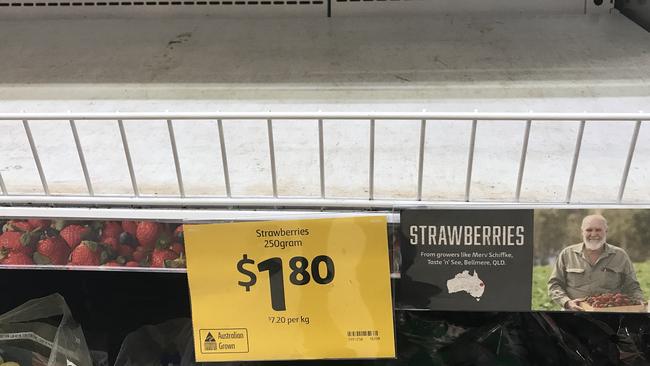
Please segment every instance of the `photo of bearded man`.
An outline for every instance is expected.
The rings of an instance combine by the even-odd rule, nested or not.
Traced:
[[[563,309],[571,311],[584,311],[581,303],[585,298],[610,293],[620,293],[640,303],[644,302],[644,295],[638,280],[634,266],[627,253],[623,248],[607,242],[608,226],[607,218],[598,214],[584,216],[580,229],[582,238],[582,242],[565,247],[558,255],[548,281],[548,296]]]

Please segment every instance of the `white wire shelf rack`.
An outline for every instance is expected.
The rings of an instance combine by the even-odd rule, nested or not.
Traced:
[[[644,199],[626,197],[626,187],[635,156],[640,147],[646,148],[649,142],[642,134],[648,129],[649,113],[641,113],[390,113],[117,113],[0,113],[0,122],[21,127],[22,138],[14,134],[3,151],[10,152],[22,149],[29,152],[29,157],[6,154],[1,162],[7,167],[30,165],[12,160],[29,158],[38,177],[39,190],[25,193],[22,184],[8,184],[10,176],[16,173],[8,169],[0,170],[0,203],[5,209],[20,207],[80,207],[198,209],[262,209],[266,208],[315,209],[390,210],[396,208],[427,206],[463,207],[504,205],[521,207],[606,205],[613,206],[648,206]],[[587,127],[597,130],[600,123],[617,130],[619,126],[630,131],[625,141],[614,141],[626,152],[621,159],[602,163],[612,165],[617,184],[615,197],[605,200],[596,194],[592,199],[575,200],[575,184],[581,165]],[[436,144],[428,139],[427,130],[439,123],[458,127],[459,135],[447,134],[439,138],[467,138],[461,147],[447,150],[445,159],[456,166],[455,181],[463,185],[460,194],[446,196],[444,179],[437,195],[427,194],[424,189],[432,184],[424,177],[432,158],[428,152]],[[80,130],[80,123],[90,132],[99,121],[113,126],[118,145],[103,154],[120,157],[126,165],[125,173],[130,192],[96,189],[97,182],[116,172],[101,166],[102,160],[89,161],[86,155],[95,147]],[[527,172],[531,138],[546,144],[548,138],[535,128],[553,124],[571,126],[560,135],[571,140],[568,168],[542,172]],[[281,181],[301,174],[300,164],[292,171],[279,169],[278,139],[311,148],[314,153],[306,166],[316,172],[307,195],[294,195],[280,189]],[[498,150],[508,140],[516,141],[516,155],[509,150],[496,157],[508,156],[514,166],[512,176],[505,180],[497,170],[491,177],[493,183],[505,188],[489,200],[474,192],[477,180],[475,175],[479,154],[490,155],[490,149]],[[377,193],[377,185],[393,176],[378,156],[383,142],[378,141],[377,132],[380,126],[391,126],[394,139],[413,152],[413,159],[400,163],[412,173],[412,180],[401,181],[390,191]],[[243,147],[253,145],[261,151],[267,167],[261,179],[233,180],[233,163],[230,159],[234,139],[244,140]],[[147,159],[134,159],[133,142],[145,143],[145,157],[167,154],[172,176],[162,184],[175,190],[176,194],[146,193],[142,186],[148,175],[157,175],[158,165],[143,173],[138,163]],[[69,147],[75,154],[63,157],[67,166],[79,166],[82,177],[82,190],[58,190],[50,182],[77,178],[63,177],[46,163],[60,152],[42,139],[55,139],[56,146]],[[206,135],[205,129],[193,131],[194,123],[203,123],[213,130],[213,145],[220,165],[189,153],[177,141],[181,131],[190,142]],[[535,193],[524,198],[522,191],[525,183],[549,175],[565,176],[564,189],[555,200],[535,199]],[[190,164],[193,171],[221,171],[219,189],[193,194],[189,189],[185,170]],[[357,140],[350,140],[343,153],[357,164],[352,167],[329,160],[329,154],[340,146],[338,140],[347,129],[347,124],[364,128],[351,130]],[[137,136],[127,127],[145,124],[166,130],[162,148],[147,147],[148,127]],[[348,175],[362,176],[360,194],[345,194],[327,185]],[[279,126],[289,121],[294,125],[309,126],[315,133],[309,136]],[[477,133],[479,125],[485,136],[491,136],[491,143],[479,151]],[[250,130],[263,135],[264,141],[245,143]],[[640,162],[634,166],[641,176],[650,174],[650,166]],[[406,125],[419,131],[401,138],[398,132]],[[251,193],[238,187],[241,181],[254,187],[267,186]],[[398,150],[381,152],[383,157],[401,156]],[[245,120],[252,129],[238,131],[236,126]],[[339,122],[339,133],[330,133],[328,125]],[[35,124],[48,123],[38,135],[33,132]],[[253,163],[249,170],[260,176],[259,169]],[[508,131],[491,127],[507,123]],[[235,127],[225,132],[225,123]],[[302,155],[302,150],[296,150],[294,156]],[[494,165],[494,158],[484,162]],[[592,174],[587,167],[583,174]],[[58,135],[64,129],[68,135]],[[606,146],[601,153],[607,156]],[[403,174],[397,169],[392,174]]]

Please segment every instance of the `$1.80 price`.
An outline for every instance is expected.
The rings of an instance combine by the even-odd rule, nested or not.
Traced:
[[[327,284],[333,281],[335,274],[335,269],[333,259],[324,255],[319,255],[314,258],[310,264],[307,258],[300,256],[292,257],[289,261],[289,267],[291,270],[289,277],[290,283],[298,286],[302,286],[308,284],[312,280],[318,284],[323,285]],[[282,311],[286,310],[284,290],[284,275],[282,258],[274,257],[265,260],[256,265],[258,273],[268,271],[270,287],[271,301],[272,308],[276,311]],[[245,267],[250,265],[254,269],[255,260],[248,258],[248,254],[243,254],[243,258],[238,261],[237,268],[240,273],[247,277],[248,281],[238,281],[239,285],[245,288],[247,292],[257,283],[257,275],[252,271]],[[321,263],[326,268],[323,274],[321,270]]]

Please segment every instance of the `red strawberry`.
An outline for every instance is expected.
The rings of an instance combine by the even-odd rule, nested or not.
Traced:
[[[73,265],[90,266],[96,266],[100,265],[102,257],[102,251],[99,246],[95,242],[87,241],[82,241],[79,245],[75,247],[70,256],[70,260],[69,264]]]
[[[173,243],[170,248],[173,251],[179,255],[182,253],[184,253],[184,248],[183,244],[179,243]]]
[[[104,223],[102,230],[101,237],[102,241],[106,239],[107,238],[112,238],[119,239],[120,234],[124,231],[122,228],[121,224],[118,222],[112,221],[108,221]]]
[[[151,251],[142,247],[139,247],[134,251],[132,256],[134,261],[142,263],[142,262],[147,261],[148,258]]]
[[[120,267],[123,265],[116,261],[108,261],[110,262],[106,262],[103,266],[116,267]]]
[[[32,244],[32,237],[29,233],[25,233],[14,231],[8,231],[0,235],[0,248],[4,248],[12,252],[18,253],[22,253],[26,255],[31,256],[34,251]]]
[[[122,221],[121,225],[124,232],[128,232],[130,234],[134,237],[136,237],[137,227],[137,223],[134,221]]]
[[[33,230],[32,226],[28,221],[24,220],[11,220],[3,227],[3,231],[13,231],[28,232]]]
[[[157,240],[161,230],[160,226],[158,223],[147,221],[143,221],[138,224],[136,234],[136,238],[141,246],[151,249],[155,246]]]
[[[37,251],[34,255],[34,261],[38,264],[66,265],[70,250],[65,241],[58,237],[49,237],[39,241],[37,247]]]
[[[134,251],[134,249],[128,245],[119,245],[117,252],[118,255],[127,258],[132,258]]]
[[[4,259],[0,260],[0,264],[7,265],[33,265],[34,263],[31,257],[23,253],[15,252],[7,252]]]
[[[32,229],[38,229],[42,230],[49,227],[51,225],[51,221],[49,220],[35,219],[27,219],[28,223],[34,228]]]
[[[76,224],[72,224],[67,226],[60,231],[60,235],[67,243],[70,248],[73,249],[80,244],[82,240],[86,239],[86,238],[90,232],[89,228]]]
[[[138,262],[134,261],[129,261],[124,265],[127,267],[140,267],[140,264]]]
[[[113,237],[109,237],[102,240],[103,245],[104,244],[108,247],[115,252],[118,252],[119,248],[119,244],[117,239]]]
[[[152,254],[151,259],[151,267],[156,267],[160,268],[165,267],[165,260],[173,260],[179,257],[175,252],[168,249],[155,249]]]

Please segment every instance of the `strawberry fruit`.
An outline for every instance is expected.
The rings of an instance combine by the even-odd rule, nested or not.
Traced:
[[[133,257],[134,249],[128,245],[119,245],[118,249],[117,250],[117,254],[122,257],[127,258],[131,258]]]
[[[16,231],[8,231],[1,234],[0,237],[0,248],[4,248],[11,252],[22,253],[26,255],[31,256],[34,251],[33,245],[34,237],[29,233],[24,233]]]
[[[49,237],[39,241],[33,259],[38,264],[66,265],[68,257],[70,253],[70,249],[65,241],[59,237]]]
[[[117,239],[113,237],[109,237],[104,239],[101,241],[107,247],[111,249],[113,251],[118,253],[119,247],[118,239]]]
[[[152,254],[151,259],[151,267],[161,268],[165,267],[165,261],[178,259],[179,255],[173,251],[168,249],[155,249]]]
[[[184,246],[183,244],[179,243],[173,243],[170,248],[173,251],[179,255],[185,251]]]
[[[31,224],[26,220],[11,220],[5,224],[3,228],[3,231],[10,231],[29,232],[33,230],[33,228]]]
[[[135,239],[136,235],[137,229],[138,224],[134,221],[128,221],[124,220],[126,221],[122,221],[121,225],[124,232],[131,234]]]
[[[103,266],[114,267],[120,267],[123,265],[116,261],[108,261],[110,262],[106,262]]]
[[[149,250],[142,247],[139,247],[133,252],[132,256],[134,261],[141,263],[148,261],[149,256],[151,252]]]
[[[11,252],[7,251],[4,255],[0,251],[0,264],[5,265],[33,265],[34,263],[31,257],[23,253],[17,252]]]
[[[155,246],[159,235],[161,231],[161,227],[158,223],[147,221],[142,221],[137,225],[136,238],[141,246],[151,249]]]
[[[106,256],[101,253],[104,253],[98,243],[90,241],[82,241],[79,245],[75,247],[70,256],[70,265],[89,266],[96,266],[100,265],[104,256]]]
[[[102,241],[108,238],[113,238],[117,240],[119,239],[121,233],[124,231],[120,223],[115,221],[108,221],[104,223],[101,234],[101,237],[100,237]]]
[[[31,226],[34,230],[43,230],[51,226],[51,221],[49,220],[35,219],[28,219],[27,221]]]
[[[71,250],[80,244],[82,240],[86,240],[91,231],[90,228],[76,224],[72,224],[65,227],[60,231],[60,235],[67,243]]]

